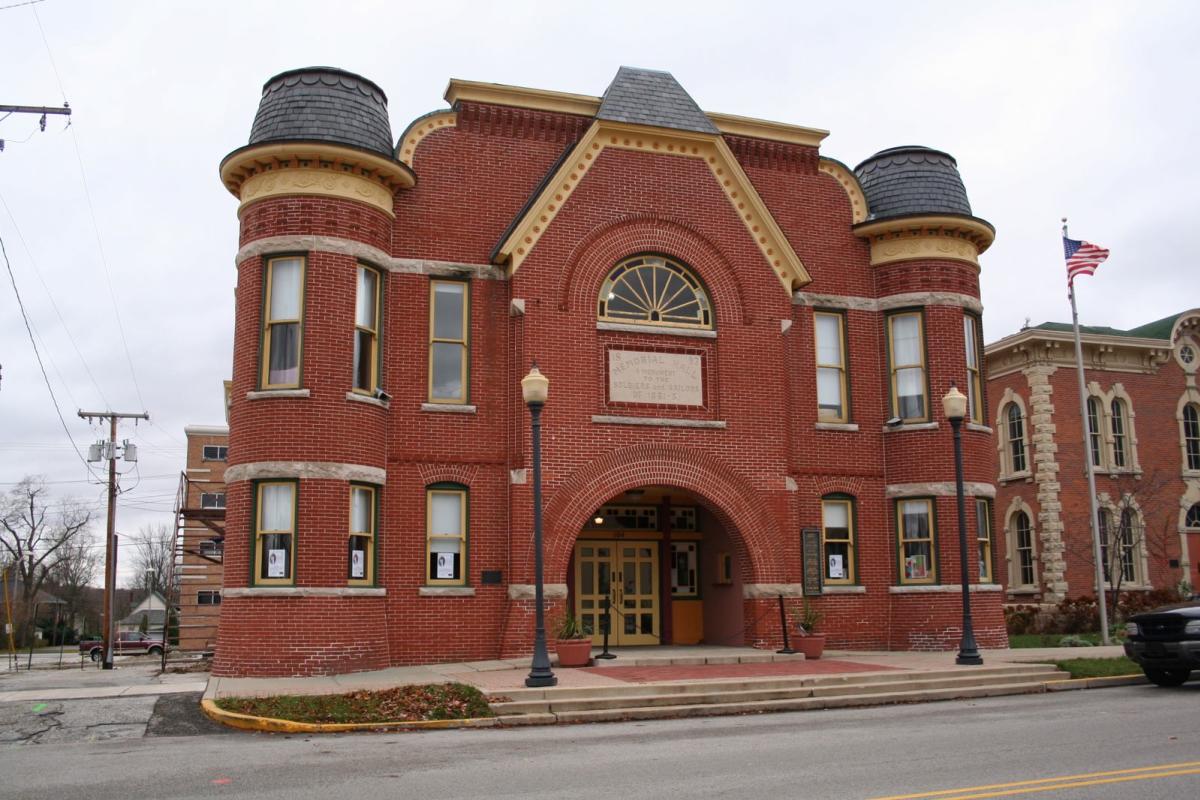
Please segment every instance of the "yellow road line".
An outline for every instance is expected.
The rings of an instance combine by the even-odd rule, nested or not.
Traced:
[[[917,800],[921,798],[944,798],[948,800],[967,800],[1001,796],[1010,794],[1029,793],[1058,789],[1193,774],[1200,774],[1200,761],[1193,761],[1136,768],[1071,775],[1025,781],[985,785],[947,790],[873,798],[872,800]]]

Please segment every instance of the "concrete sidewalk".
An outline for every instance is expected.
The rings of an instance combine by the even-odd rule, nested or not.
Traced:
[[[618,659],[598,662],[590,668],[555,668],[559,688],[594,688],[630,685],[629,673],[618,667],[643,667],[634,679],[640,682],[649,674],[651,682],[718,682],[732,680],[730,665],[765,665],[790,664],[786,671],[793,675],[847,676],[871,672],[897,670],[916,674],[954,669],[969,671],[972,667],[955,667],[955,652],[932,652],[827,651],[821,660],[805,662],[802,656],[777,655],[769,651],[730,647],[668,647],[614,649]],[[530,658],[411,666],[330,676],[267,678],[209,678],[204,698],[340,693],[425,683],[462,682],[491,693],[522,688],[530,667]],[[1044,648],[983,650],[984,665],[1045,664],[1064,659],[1116,657],[1124,654],[1120,646],[1079,648]]]
[[[138,663],[118,663],[114,670],[102,670],[95,668],[49,671],[42,670],[0,673],[0,702],[35,700],[59,700],[169,694],[183,692],[203,692],[209,677],[202,673],[172,673],[160,674],[157,660]]]

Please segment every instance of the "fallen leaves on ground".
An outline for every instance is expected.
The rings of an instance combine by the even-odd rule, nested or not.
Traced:
[[[312,723],[369,723],[464,719],[494,716],[486,699],[477,688],[459,683],[408,685],[381,690],[363,690],[335,695],[293,695],[253,698],[220,698],[215,703],[223,710],[256,716]]]

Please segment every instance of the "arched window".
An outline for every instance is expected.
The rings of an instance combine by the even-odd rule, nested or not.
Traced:
[[[1089,449],[1093,467],[1103,467],[1103,441],[1101,429],[1101,419],[1100,404],[1097,398],[1090,396],[1087,400],[1087,417]]]
[[[1106,509],[1100,509],[1098,513],[1098,521],[1100,537],[1103,578],[1106,583],[1111,583],[1110,571],[1109,550],[1109,532],[1112,528],[1111,517],[1111,512]]]
[[[1188,510],[1185,517],[1185,527],[1189,529],[1200,529],[1200,503],[1192,505]]]
[[[1194,404],[1189,404],[1184,407],[1183,414],[1184,444],[1186,460],[1186,469],[1191,470],[1200,470],[1200,409]]]
[[[1125,583],[1133,583],[1136,579],[1136,573],[1135,558],[1138,528],[1134,510],[1128,507],[1123,509],[1120,518],[1119,536],[1121,581]]]
[[[669,259],[659,256],[644,255],[625,260],[612,271],[602,286],[598,306],[598,316],[600,320],[620,323],[675,327],[709,329],[713,327],[712,311],[707,294],[697,277],[687,268]]]
[[[1113,461],[1113,467],[1117,469],[1125,469],[1129,462],[1127,436],[1128,423],[1125,405],[1120,399],[1114,398],[1111,403],[1111,418]]]
[[[1005,413],[1009,474],[1018,473],[1026,471],[1027,467],[1024,434],[1024,421],[1022,410],[1017,403],[1010,403]]]
[[[854,499],[847,495],[828,495],[822,499],[822,536],[825,555],[825,583],[830,584],[852,584],[856,582],[855,558]]]
[[[1034,549],[1032,531],[1029,515],[1023,509],[1011,517],[1010,538],[1013,555],[1013,566],[1012,585],[1022,587],[1031,587],[1036,585],[1036,580],[1034,564]]]

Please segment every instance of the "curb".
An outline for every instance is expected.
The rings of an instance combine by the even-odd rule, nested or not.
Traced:
[[[230,727],[257,732],[288,733],[329,733],[395,730],[433,730],[494,727],[500,724],[496,718],[477,718],[457,720],[404,721],[367,723],[307,723],[281,719],[255,716],[226,711],[219,708],[213,700],[206,698],[201,700],[201,708],[204,714],[214,721]]]
[[[1131,675],[1070,679],[1046,682],[1046,691],[1066,691],[1101,688],[1143,684],[1149,683],[1148,679],[1142,674],[1129,674]]]

